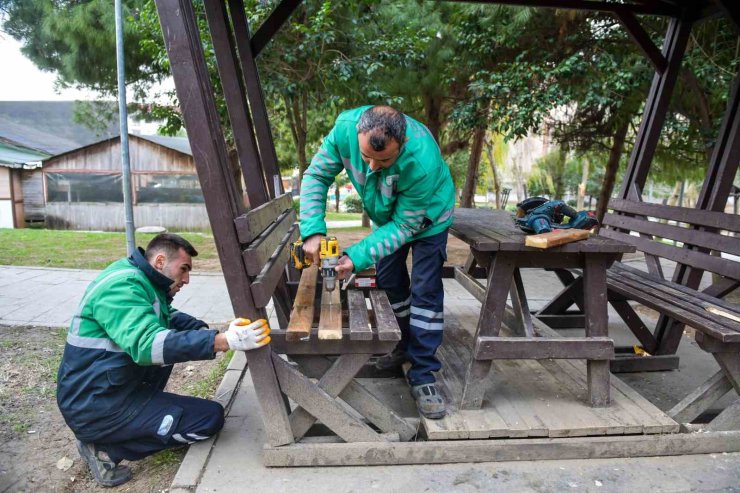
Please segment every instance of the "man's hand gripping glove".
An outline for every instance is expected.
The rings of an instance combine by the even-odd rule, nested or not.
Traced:
[[[252,322],[248,319],[240,318],[236,318],[229,326],[225,334],[230,349],[246,351],[262,347],[272,341],[269,336],[270,330],[266,320],[262,319]]]

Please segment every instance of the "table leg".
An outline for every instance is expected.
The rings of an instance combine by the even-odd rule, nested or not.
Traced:
[[[583,275],[584,281],[584,306],[586,326],[586,337],[608,337],[607,291],[606,280],[606,259],[600,255],[586,255]],[[609,360],[587,360],[587,379],[590,402],[593,407],[604,407],[608,405],[610,397],[610,385]]]
[[[506,303],[516,263],[511,255],[497,253],[490,264],[485,298],[483,302],[474,340],[474,345],[479,336],[498,336],[504,318]],[[475,350],[473,347],[473,357],[467,369],[461,404],[461,409],[480,409],[488,382],[486,380],[491,368],[491,360],[481,361],[475,359]]]
[[[516,316],[518,324],[517,331],[517,335],[525,337],[534,337],[534,332],[531,313],[530,312],[521,276],[520,269],[516,268],[513,273],[513,277],[510,291],[511,295],[513,309]]]

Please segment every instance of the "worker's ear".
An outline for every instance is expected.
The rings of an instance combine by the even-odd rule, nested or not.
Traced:
[[[164,267],[166,263],[167,259],[166,255],[164,253],[161,253],[157,254],[154,260],[154,265],[155,269],[159,271],[163,270]]]

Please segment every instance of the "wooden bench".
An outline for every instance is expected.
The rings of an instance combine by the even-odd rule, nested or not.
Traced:
[[[295,298],[289,306],[281,300],[280,281],[288,267],[290,245],[299,235],[290,194],[285,194],[237,218],[235,223],[251,283],[250,290],[256,306],[264,309],[273,298],[280,326],[273,328],[271,334],[272,363],[281,392],[297,405],[286,409],[289,432],[268,434],[268,440],[276,435],[283,439],[272,440],[270,445],[284,445],[300,441],[318,421],[324,425],[319,431],[338,440],[367,442],[411,439],[416,433],[415,425],[397,414],[354,379],[372,356],[391,352],[402,336],[387,296],[383,290],[341,289],[341,283],[331,292],[324,290],[318,267],[314,265],[301,271]],[[264,414],[282,411],[287,400],[264,399],[258,395]]]
[[[614,371],[637,371],[675,369],[679,358],[675,355],[686,325],[696,330],[696,342],[715,357],[721,369],[715,376],[676,406],[669,414],[679,421],[689,422],[695,419],[719,398],[733,388],[740,394],[740,306],[721,299],[740,285],[740,241],[731,234],[740,232],[740,216],[723,213],[619,199],[610,201],[611,213],[606,215],[600,235],[631,244],[645,254],[648,271],[642,271],[618,261],[607,272],[608,300],[633,333],[648,356],[624,357],[611,366]],[[582,304],[582,280],[562,271],[557,275],[568,284],[561,294],[541,311],[544,321],[571,303]],[[635,301],[658,312],[661,316],[652,332],[631,306],[629,301]],[[734,421],[740,427],[740,415],[737,404],[723,412],[722,422]],[[661,258],[676,261],[676,268],[671,280],[665,279]],[[699,287],[704,271],[713,273],[713,282],[702,291]]]

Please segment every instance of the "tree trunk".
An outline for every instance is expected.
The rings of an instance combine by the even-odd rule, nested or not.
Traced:
[[[474,207],[474,199],[478,175],[478,171],[486,130],[485,128],[476,128],[473,135],[473,141],[471,149],[465,183],[463,189],[460,203],[460,207],[466,208],[470,208]]]
[[[370,220],[368,215],[366,211],[363,210],[362,217],[362,227],[367,228],[371,227],[370,226]]]
[[[335,212],[340,212],[340,189],[339,185],[335,182]]]
[[[563,199],[565,190],[565,173],[567,157],[567,148],[563,146],[560,146],[554,177],[554,198],[561,200]]]
[[[441,117],[441,108],[442,100],[440,97],[430,96],[424,96],[425,116],[425,123],[435,140],[439,143],[439,136],[442,124]]]
[[[520,202],[527,198],[526,184],[525,184],[523,175],[521,167],[519,163],[519,157],[512,157],[512,170],[515,178],[515,182],[517,195],[517,201]]]
[[[501,209],[501,189],[502,179],[500,171],[496,162],[495,162],[493,138],[485,140],[486,150],[493,176],[495,199],[496,208]]]
[[[284,102],[290,130],[296,150],[297,159],[299,172],[298,177],[298,189],[294,196],[296,197],[300,195],[300,188],[304,172],[308,166],[306,150],[307,132],[306,115],[302,113],[301,108],[307,110],[305,103],[299,104],[298,98],[285,95]]]
[[[589,166],[590,164],[588,158],[583,158],[582,169],[582,178],[581,182],[578,187],[577,204],[577,209],[582,210],[584,206],[584,201],[589,172]]]
[[[608,203],[614,188],[615,180],[629,125],[629,121],[625,121],[622,125],[618,127],[613,137],[613,141],[608,160],[597,204],[597,218],[600,224],[602,222],[606,212]]]

